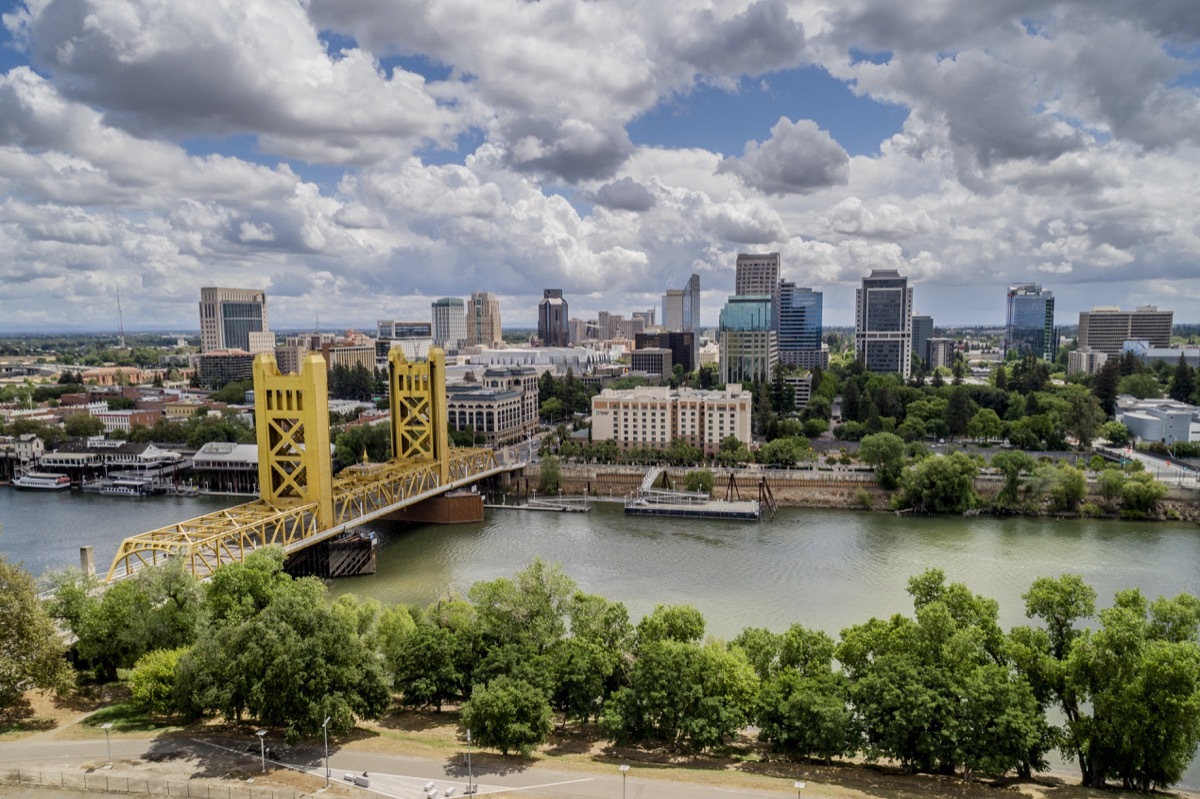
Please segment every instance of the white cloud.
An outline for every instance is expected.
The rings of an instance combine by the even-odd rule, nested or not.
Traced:
[[[771,130],[771,138],[762,144],[752,141],[746,143],[743,156],[723,159],[717,171],[735,174],[747,185],[769,194],[808,193],[846,183],[848,176],[849,155],[827,132],[810,120],[801,120],[794,123],[786,118],[781,118]]]

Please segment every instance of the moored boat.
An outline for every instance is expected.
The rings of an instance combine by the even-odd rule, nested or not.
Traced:
[[[71,485],[70,477],[64,474],[37,472],[27,472],[12,480],[11,486],[24,490],[60,490],[69,489]]]

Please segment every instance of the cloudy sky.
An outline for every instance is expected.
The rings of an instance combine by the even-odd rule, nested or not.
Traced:
[[[127,328],[196,330],[199,287],[209,285],[266,288],[272,327],[369,326],[378,318],[428,318],[431,298],[488,289],[500,295],[505,326],[533,325],[542,287],[563,287],[574,317],[658,307],[663,291],[700,274],[706,325],[732,290],[735,253],[780,251],[785,278],[825,291],[826,324],[852,324],[854,287],[871,268],[896,268],[914,280],[917,308],[945,324],[1003,321],[1005,284],[1036,281],[1054,290],[1064,325],[1093,304],[1172,307],[1178,321],[1200,321],[1200,16],[1193,0],[986,0],[671,0],[24,0],[4,12],[0,49],[0,330],[115,329],[118,288]]]

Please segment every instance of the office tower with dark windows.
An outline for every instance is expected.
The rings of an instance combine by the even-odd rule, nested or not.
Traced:
[[[544,289],[543,297],[538,307],[538,337],[542,345],[548,347],[564,347],[569,346],[568,311],[568,303],[563,297],[563,289]]]
[[[265,294],[262,290],[206,287],[201,289],[201,296],[199,305],[202,352],[236,349],[250,351],[250,333],[269,332]]]
[[[1155,306],[1142,306],[1133,311],[1122,311],[1115,307],[1095,307],[1089,312],[1080,312],[1078,342],[1079,349],[1101,352],[1110,357],[1121,354],[1125,341],[1145,341],[1150,347],[1164,347],[1169,345],[1173,321],[1173,311],[1161,311]]]
[[[499,302],[494,292],[472,292],[467,309],[467,345],[494,348],[499,347],[502,343],[501,320]]]
[[[671,351],[671,364],[682,364],[686,372],[691,372],[697,370],[699,365],[698,356],[698,349],[696,345],[696,334],[691,332],[673,331],[669,332],[636,333],[635,338],[635,352],[644,349],[666,349]]]
[[[828,351],[822,348],[823,327],[822,322],[823,293],[804,287],[798,287],[791,281],[779,281],[778,341],[779,362],[787,366],[808,369],[828,366]]]
[[[926,369],[930,369],[931,365],[928,342],[933,337],[933,319],[930,315],[914,314],[912,318],[912,352],[919,358]]]
[[[863,361],[868,371],[882,373],[899,373],[907,380],[911,372],[913,290],[908,285],[908,279],[894,270],[873,270],[862,282],[862,287],[856,291],[856,329],[855,333],[856,357]]]
[[[1004,353],[1006,357],[1010,349],[1021,356],[1032,354],[1042,360],[1053,361],[1057,352],[1057,337],[1054,325],[1054,298],[1052,293],[1035,284],[1009,286],[1007,293]]]
[[[453,351],[460,349],[465,343],[467,336],[467,332],[464,302],[460,297],[443,297],[431,303],[433,342],[434,346]]]

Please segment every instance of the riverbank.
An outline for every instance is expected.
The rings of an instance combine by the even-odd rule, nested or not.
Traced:
[[[802,469],[774,469],[753,467],[737,469],[712,469],[714,480],[712,495],[715,499],[753,499],[759,496],[760,485],[766,484],[779,507],[811,509],[891,511],[891,498],[895,492],[880,488],[870,467],[837,466]],[[596,464],[563,464],[559,466],[563,494],[621,498],[636,494],[649,467]],[[1168,485],[1167,497],[1155,513],[1138,520],[1200,522],[1200,491]],[[975,480],[975,490],[985,505],[992,502],[1001,489],[1003,477],[993,474],[982,474]],[[512,486],[519,494],[536,490],[540,466],[530,465],[514,476]],[[1063,514],[1039,512],[1010,514],[1030,517],[1122,519],[1118,514]],[[682,489],[691,468],[672,467],[665,469],[669,485]],[[1085,506],[1100,509],[1105,505],[1095,481],[1089,480]]]

